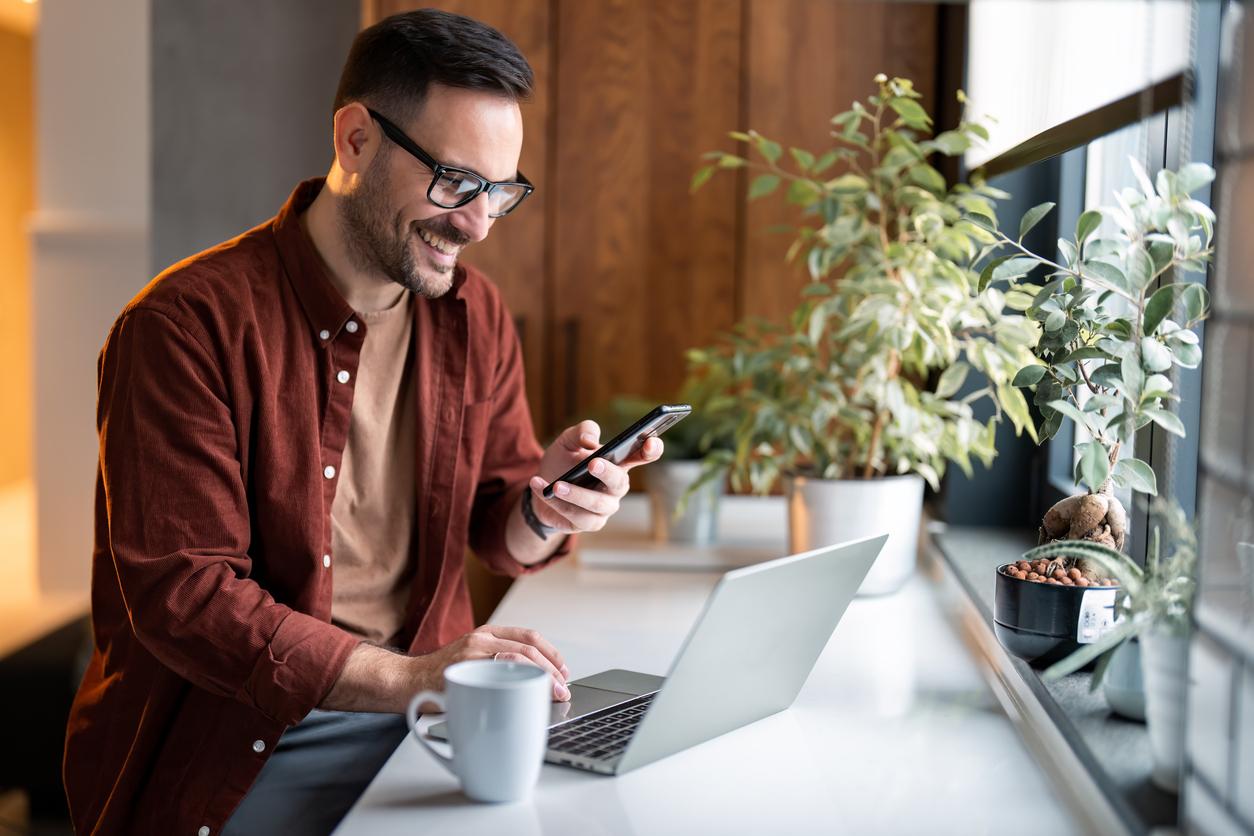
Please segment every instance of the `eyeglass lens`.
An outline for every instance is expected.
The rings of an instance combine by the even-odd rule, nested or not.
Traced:
[[[482,181],[468,174],[452,170],[445,170],[431,188],[430,198],[439,205],[445,208],[455,208],[463,204],[481,188]],[[496,216],[506,213],[516,206],[526,194],[526,189],[521,186],[509,184],[498,184],[488,193],[489,215]]]

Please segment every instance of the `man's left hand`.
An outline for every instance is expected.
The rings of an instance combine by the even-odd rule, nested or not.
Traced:
[[[659,438],[648,438],[640,450],[618,465],[599,457],[589,462],[589,471],[601,484],[596,488],[585,488],[559,481],[554,485],[554,499],[545,499],[543,491],[550,481],[557,478],[600,447],[600,428],[594,421],[586,420],[564,430],[546,451],[542,460],[539,475],[532,477],[530,484],[533,511],[542,523],[562,533],[600,530],[618,509],[620,499],[629,489],[628,472],[635,467],[657,460],[662,455],[663,445]]]

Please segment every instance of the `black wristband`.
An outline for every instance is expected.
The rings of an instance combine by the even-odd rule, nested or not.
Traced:
[[[524,521],[533,532],[542,540],[547,540],[549,535],[555,533],[559,529],[543,524],[536,515],[532,506],[532,492],[529,487],[524,493],[521,505],[521,510]]]

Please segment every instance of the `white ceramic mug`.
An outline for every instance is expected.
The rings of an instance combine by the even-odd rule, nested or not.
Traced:
[[[411,732],[424,747],[461,782],[464,793],[472,800],[494,802],[517,801],[528,797],[537,780],[545,755],[552,688],[549,672],[533,665],[484,659],[464,661],[444,669],[445,692],[422,691],[408,705],[406,716]],[[418,731],[418,707],[425,702],[435,703],[445,712],[451,757],[442,753]]]

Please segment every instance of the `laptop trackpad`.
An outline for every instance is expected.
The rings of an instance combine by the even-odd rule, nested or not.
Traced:
[[[660,689],[664,681],[664,677],[651,675],[618,669],[612,669],[598,674],[571,681],[571,685],[580,685],[610,691],[616,691],[634,695],[640,695],[654,692]]]
[[[628,701],[642,694],[652,693],[660,688],[664,681],[663,677],[615,669],[568,682],[572,697],[568,702],[552,703],[549,725],[554,725]],[[442,740],[447,740],[446,724],[442,722],[431,726],[427,733],[431,737]]]

